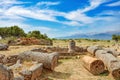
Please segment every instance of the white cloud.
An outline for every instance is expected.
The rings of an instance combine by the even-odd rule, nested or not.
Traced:
[[[120,1],[118,1],[113,3],[106,5],[108,6],[112,6],[110,7],[115,6],[120,6]]]
[[[27,32],[35,30],[39,30],[42,34],[46,33],[49,37],[55,37],[53,33],[54,33],[58,30],[57,29],[49,28],[45,26],[29,26],[31,25],[28,26],[24,28],[23,29]]]
[[[16,0],[15,0],[0,0],[0,5],[13,4],[21,4],[24,3]]]
[[[105,11],[104,11],[98,14],[98,16],[107,15],[116,16],[120,16],[120,11],[117,11],[107,10]]]
[[[90,5],[81,10],[81,12],[86,12],[94,9],[98,7],[103,3],[110,1],[111,0],[89,0]]]
[[[104,22],[103,20],[103,22],[92,24],[88,26],[92,28],[88,31],[90,32],[94,32],[99,33],[112,31],[116,31],[120,30],[120,25],[119,21],[115,22]],[[101,25],[98,25],[99,24]],[[96,27],[97,27],[97,28],[96,29]]]
[[[51,6],[60,4],[60,2],[50,2],[46,1],[48,2],[43,1],[41,2],[39,2],[35,5],[39,6],[46,5],[47,6]]]
[[[15,7],[10,7],[12,8],[8,9],[6,13],[9,14],[11,14],[21,16],[35,19],[40,20],[52,21],[56,21],[55,17],[50,15],[51,14],[44,14],[46,13],[41,10],[33,10],[21,7],[17,6],[13,6]]]
[[[15,4],[27,4],[32,2],[24,2],[16,0],[0,0],[0,7],[7,8],[13,6]]]
[[[45,33],[46,34],[50,37],[52,38],[57,36],[58,35],[57,32],[59,30],[52,28],[51,28],[44,26],[32,26],[30,25],[24,28],[23,29],[27,32],[35,30],[39,30],[43,35]]]
[[[79,22],[75,21],[61,21],[58,23],[60,23],[71,26],[82,26],[83,24]]]
[[[84,12],[94,9],[100,5],[102,2],[103,4],[103,0],[89,0],[90,6],[88,6],[84,9],[81,11]]]
[[[80,10],[76,10],[78,11],[73,11],[66,14],[64,17],[70,20],[76,21],[80,21],[78,22],[86,24],[88,23],[92,23],[94,20],[90,17],[89,17],[82,13],[81,12]]]
[[[102,3],[106,1],[107,0],[90,0],[89,3],[90,1],[90,6],[85,7],[87,8],[80,10],[82,9],[79,9],[75,11],[67,12],[69,13],[61,12],[49,9],[39,9],[33,6],[34,7],[29,7],[25,8],[21,6],[13,6],[7,9],[0,10],[0,12],[2,11],[4,15],[1,16],[7,16],[9,19],[13,17],[13,18],[18,19],[16,18],[21,19],[19,18],[24,19],[25,19],[25,17],[34,19],[41,20],[56,22],[68,25],[77,26],[83,26],[80,24],[86,24],[93,23],[95,19],[91,17],[88,16],[84,13],[83,12],[93,9],[97,7]],[[46,5],[57,5],[61,2],[40,2],[37,4],[41,5],[45,4]],[[63,21],[65,22],[57,20],[57,16],[60,16],[69,20],[71,21]],[[21,3],[16,1],[17,0],[14,0],[10,2],[13,3],[11,4],[18,2],[16,3]],[[7,3],[9,3],[8,1]]]
[[[64,15],[60,15],[69,20],[71,20],[72,24],[75,24],[74,26],[82,26],[84,24],[86,25],[86,24],[91,24],[94,23],[96,20],[103,19],[103,18],[98,18],[98,17],[90,17],[85,14],[85,12],[95,9],[95,8],[99,7],[102,3],[108,2],[108,0],[89,0],[90,5],[82,9],[78,9],[78,10],[72,11],[64,14]],[[78,25],[78,24],[81,24],[82,23],[82,25]],[[66,22],[63,22],[66,23]],[[74,22],[74,23],[73,22]],[[77,25],[76,25],[77,24]]]
[[[29,25],[23,29],[27,32],[34,30],[38,30],[42,32],[40,33],[48,33],[53,31],[57,31],[57,29],[50,28],[43,26],[33,26]]]
[[[10,19],[0,19],[0,27],[10,26],[17,25],[21,27],[21,28],[25,28],[29,26],[30,25],[28,25],[24,23],[22,23],[24,22],[20,20],[16,20],[12,19],[14,20]]]

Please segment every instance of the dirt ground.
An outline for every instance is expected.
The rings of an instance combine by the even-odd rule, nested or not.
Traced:
[[[79,55],[80,58],[76,58],[76,56],[75,56],[70,59],[60,59],[59,62],[58,66],[56,67],[54,72],[47,71],[43,71],[43,73],[41,77],[40,78],[42,77],[43,78],[39,80],[44,80],[42,79],[47,78],[46,80],[114,80],[109,74],[108,76],[108,72],[103,73],[99,75],[95,75],[97,76],[91,74],[91,73],[82,66],[82,62],[81,58],[86,54]],[[42,46],[38,45],[33,45],[29,46],[10,46],[8,50],[6,51],[0,51],[0,54],[5,54],[6,56],[16,54],[18,54],[25,51],[30,50],[34,48],[39,48]],[[59,43],[56,41],[55,43],[54,41],[54,46],[62,45],[60,46],[64,47],[62,46],[67,47],[67,42],[63,44],[63,42]],[[87,43],[81,43],[79,44],[77,43],[78,46],[86,44]],[[109,45],[108,43],[106,46]]]
[[[110,77],[112,76],[109,76],[107,72],[105,73],[99,74],[101,75],[96,75],[96,76],[92,74],[82,66],[82,62],[81,58],[79,59],[71,59],[63,60],[59,60],[59,64],[55,69],[55,71],[51,73],[52,72],[44,72],[42,76],[45,77],[47,77],[48,80],[115,80]],[[47,75],[44,75],[45,74]]]
[[[0,50],[0,54],[3,54],[7,56],[17,54],[19,54],[25,51],[30,50],[35,48],[39,48],[43,46],[37,45],[30,45],[28,46],[11,46],[7,49],[9,50],[1,51]]]

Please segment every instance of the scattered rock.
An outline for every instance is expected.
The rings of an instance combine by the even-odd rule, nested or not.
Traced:
[[[0,50],[7,50],[8,49],[8,45],[4,44],[0,44]]]

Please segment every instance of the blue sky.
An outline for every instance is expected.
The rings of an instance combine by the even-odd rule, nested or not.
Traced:
[[[67,36],[75,34],[89,34],[106,32],[113,31],[120,31],[120,0],[0,0],[0,27],[10,26],[15,25],[17,25],[24,29],[26,33],[27,32],[33,30],[40,30],[42,34],[43,33],[48,33],[46,34],[50,37],[58,37]]]

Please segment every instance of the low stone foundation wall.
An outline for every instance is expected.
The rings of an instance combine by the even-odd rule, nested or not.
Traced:
[[[19,58],[18,59],[18,55],[9,55],[11,56],[6,56],[3,61],[4,64],[8,64],[9,66],[15,64]]]
[[[43,64],[41,63],[37,64],[35,64],[31,67],[29,68],[31,69],[23,70],[20,72],[18,73],[25,78],[23,79],[25,80],[36,80],[39,76],[40,78],[41,72],[42,74]]]

